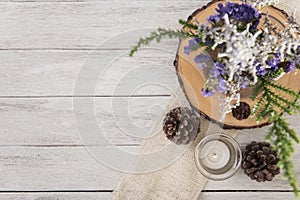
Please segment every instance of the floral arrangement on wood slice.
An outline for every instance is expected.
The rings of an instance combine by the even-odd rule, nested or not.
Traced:
[[[294,151],[293,142],[300,143],[299,139],[296,133],[289,125],[285,119],[283,114],[293,114],[300,110],[300,106],[297,102],[300,96],[299,91],[295,91],[278,83],[275,81],[285,74],[290,73],[297,73],[300,66],[300,38],[299,40],[300,26],[297,24],[294,16],[288,17],[288,23],[284,24],[285,29],[279,29],[277,24],[273,23],[267,14],[262,14],[261,10],[277,2],[274,0],[269,0],[257,1],[252,0],[245,2],[219,2],[216,11],[206,18],[206,23],[200,23],[196,18],[190,18],[186,21],[180,19],[179,22],[185,28],[178,30],[160,28],[156,31],[151,33],[148,37],[140,39],[136,46],[133,47],[130,53],[131,56],[143,46],[150,44],[151,40],[159,42],[163,37],[187,39],[189,40],[186,46],[184,46],[184,54],[189,55],[193,52],[204,47],[208,54],[201,53],[194,57],[194,62],[200,70],[206,68],[209,73],[201,92],[204,97],[210,97],[217,94],[222,94],[221,111],[223,118],[227,114],[233,112],[237,119],[242,120],[246,118],[250,115],[255,118],[257,122],[267,119],[271,125],[268,135],[266,139],[271,142],[274,150],[276,150],[279,159],[278,166],[283,170],[283,174],[288,180],[296,195],[298,195],[298,188],[296,179],[293,170],[293,165],[291,161],[291,156]],[[241,101],[241,96],[240,91],[248,88],[252,89],[251,99],[256,101],[255,105],[250,108],[247,104]],[[206,62],[208,55],[212,55],[213,61],[213,65],[207,65]],[[292,98],[285,98],[286,95]],[[246,112],[243,108],[247,108]]]

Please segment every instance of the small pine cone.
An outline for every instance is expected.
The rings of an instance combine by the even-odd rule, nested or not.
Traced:
[[[200,122],[199,118],[194,111],[188,108],[184,107],[177,107],[169,112],[166,116],[163,122],[163,130],[169,140],[179,145],[182,144],[188,144],[196,138],[198,132],[200,132]]]
[[[244,152],[242,164],[242,168],[244,169],[244,173],[249,176],[252,180],[256,180],[258,182],[272,181],[274,177],[280,173],[280,170],[277,164],[279,161],[276,151],[272,150],[271,147],[270,143],[264,142],[258,142],[258,143],[254,141],[250,144],[246,146],[246,151]]]
[[[238,120],[241,120],[246,119],[250,116],[251,112],[251,110],[249,104],[248,104],[244,102],[240,102],[240,105],[233,109],[232,108],[232,113],[234,117]]]

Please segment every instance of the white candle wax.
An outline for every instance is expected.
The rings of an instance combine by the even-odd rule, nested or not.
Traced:
[[[203,164],[208,168],[216,170],[225,167],[228,162],[229,162],[230,158],[230,151],[228,147],[224,142],[220,141],[208,141],[203,147],[201,151],[200,158],[201,159]]]

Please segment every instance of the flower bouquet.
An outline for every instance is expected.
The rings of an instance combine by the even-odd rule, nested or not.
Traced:
[[[276,150],[280,160],[278,166],[283,170],[283,174],[288,180],[294,191],[298,195],[298,187],[293,171],[293,165],[291,161],[292,152],[294,152],[293,142],[299,143],[299,137],[286,121],[283,114],[293,114],[300,110],[300,106],[297,102],[299,95],[300,84],[298,83],[300,76],[298,72],[300,65],[300,41],[299,37],[300,27],[297,23],[294,16],[289,16],[283,11],[273,6],[276,0],[252,1],[245,2],[236,0],[228,2],[220,0],[214,0],[206,6],[196,11],[186,20],[178,20],[184,28],[177,30],[160,28],[145,38],[141,38],[137,45],[133,47],[130,53],[131,56],[140,48],[154,40],[158,42],[164,37],[175,38],[181,38],[176,58],[174,63],[180,83],[192,107],[201,114],[210,120],[219,123],[225,128],[234,129],[255,128],[271,124],[267,138],[272,144],[273,149]]]

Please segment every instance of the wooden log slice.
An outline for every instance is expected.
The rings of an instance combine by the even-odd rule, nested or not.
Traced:
[[[188,100],[193,108],[208,119],[221,125],[225,129],[242,129],[262,127],[269,124],[267,119],[256,123],[255,118],[250,117],[244,120],[238,120],[232,116],[232,113],[228,113],[224,121],[220,121],[222,115],[220,111],[220,94],[216,94],[211,97],[203,97],[201,91],[207,78],[207,72],[205,69],[198,69],[197,65],[194,61],[194,57],[204,51],[200,49],[188,55],[184,55],[184,46],[188,45],[188,38],[180,41],[176,58],[174,63],[177,71],[178,78]],[[191,23],[194,16],[200,23],[206,23],[206,19],[211,15],[216,13],[215,9],[216,9],[219,3],[225,3],[227,0],[215,0],[202,8],[195,11],[188,19]],[[288,15],[284,11],[272,6],[267,6],[262,11],[264,17],[268,13],[272,22],[278,24],[279,29],[284,29],[286,24]],[[286,74],[276,81],[282,85],[295,91],[300,91],[300,74],[297,69],[292,73]],[[241,102],[247,102],[252,108],[258,100],[254,101],[250,100],[251,91],[252,90],[248,89],[241,92]],[[290,96],[282,94],[283,97],[289,100],[296,100]],[[237,2],[241,3],[241,1],[235,0],[230,2]]]

